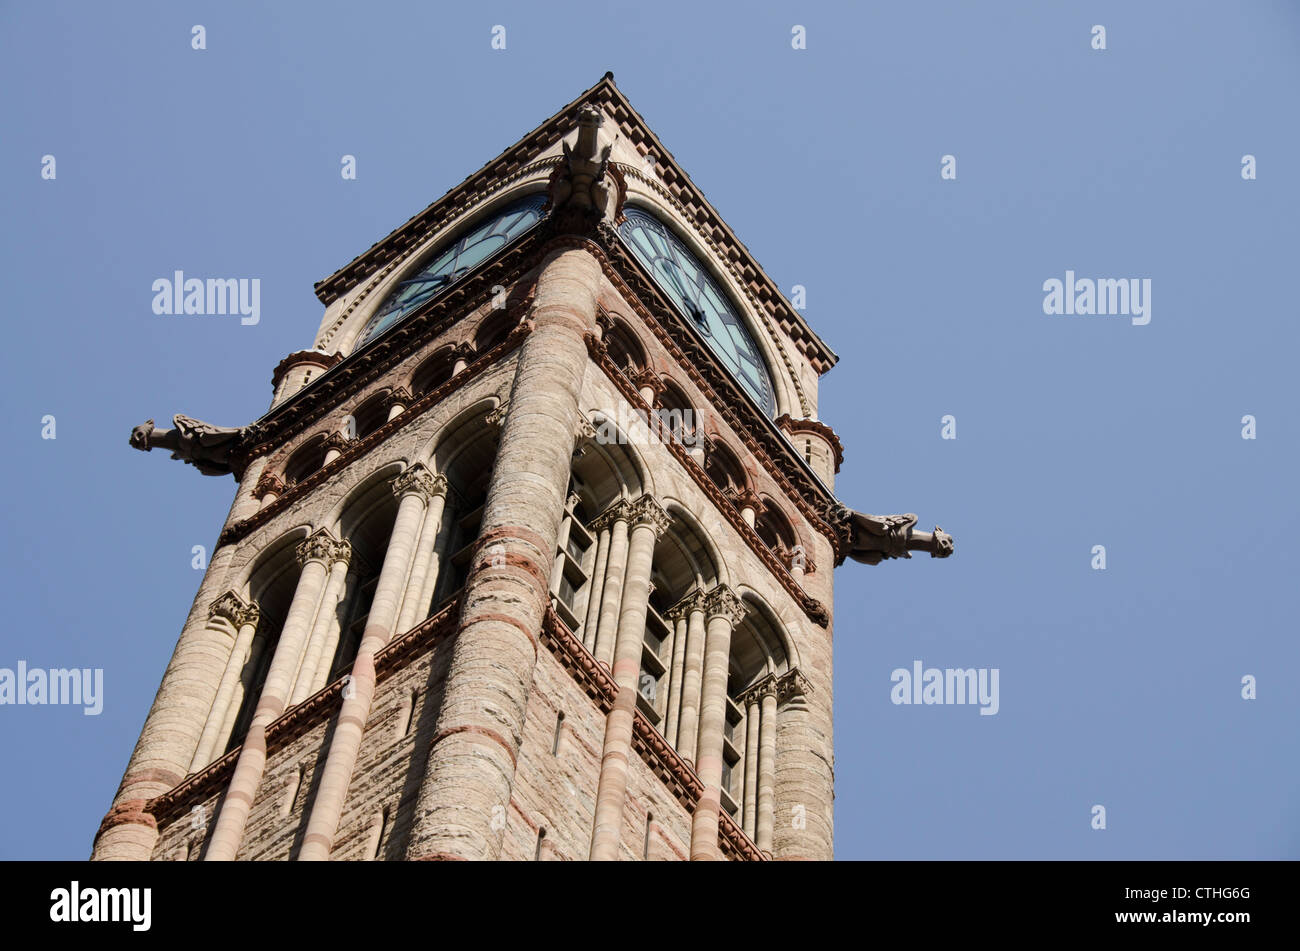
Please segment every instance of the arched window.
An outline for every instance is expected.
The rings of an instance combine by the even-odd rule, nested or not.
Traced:
[[[773,387],[760,351],[740,314],[705,266],[667,226],[645,211],[634,207],[626,209],[626,221],[619,228],[620,236],[671,302],[681,311],[725,367],[769,417],[775,414]]]
[[[734,499],[747,487],[747,481],[743,467],[735,453],[723,443],[714,438],[711,442],[704,469],[711,480],[729,498]]]
[[[504,341],[517,322],[514,316],[505,310],[500,310],[483,320],[475,332],[474,337],[474,351],[478,354],[483,354]]]
[[[499,211],[450,242],[438,248],[420,269],[400,282],[371,318],[358,337],[354,349],[358,349],[457,282],[499,250],[528,230],[540,220],[545,195],[537,194],[528,196]]]
[[[452,377],[455,364],[455,353],[453,347],[443,347],[421,363],[412,376],[410,389],[413,397],[417,399],[444,383]]]
[[[648,366],[646,354],[638,338],[621,323],[617,323],[606,332],[604,339],[611,359],[622,372],[631,379]]]
[[[352,414],[355,428],[352,438],[357,439],[362,439],[374,432],[387,421],[389,398],[388,393],[379,393],[369,398],[356,408]]]
[[[317,437],[302,446],[294,452],[284,466],[283,477],[286,486],[291,486],[305,479],[323,466],[326,449],[323,437]]]

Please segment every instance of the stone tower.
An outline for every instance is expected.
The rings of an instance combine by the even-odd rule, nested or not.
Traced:
[[[130,440],[239,480],[235,500],[112,806],[95,837],[94,859],[829,859],[832,855],[832,567],[865,544],[878,559],[937,544],[888,519],[862,528],[832,496],[842,448],[817,413],[817,380],[837,359],[780,293],[608,76],[315,289],[326,309],[312,348],[289,354],[274,370],[271,409],[251,425],[227,430],[177,415],[173,429],[138,426]]]

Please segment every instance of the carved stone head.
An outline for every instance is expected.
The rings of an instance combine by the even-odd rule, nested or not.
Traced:
[[[149,419],[145,423],[135,426],[132,431],[129,440],[130,447],[144,451],[150,451],[152,447],[150,444],[149,438],[155,428],[153,419]]]

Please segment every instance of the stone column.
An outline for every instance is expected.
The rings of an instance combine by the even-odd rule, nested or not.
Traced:
[[[339,624],[338,606],[342,598],[351,559],[351,545],[344,540],[333,551],[333,560],[325,590],[322,597],[290,700],[290,706],[300,703],[317,690],[316,674],[327,645],[332,639],[336,641]]]
[[[626,793],[627,777],[632,748],[632,739],[654,551],[657,540],[671,523],[670,517],[651,496],[643,496],[629,507],[629,520],[632,524],[627,560],[626,577],[612,667],[613,678],[618,688],[614,705],[607,718],[598,785],[590,859],[606,861],[617,859]]]
[[[429,605],[422,597],[429,571],[434,562],[434,548],[440,532],[447,491],[447,482],[444,476],[438,475],[433,478],[433,491],[424,520],[402,603],[401,611],[395,630],[396,634],[405,633],[425,618]]]
[[[819,684],[814,691],[798,669],[781,676],[778,683],[774,785],[774,823],[771,849],[775,858],[787,860],[829,860],[833,858],[833,765],[828,754],[832,747],[829,711],[829,684]]]
[[[237,681],[213,752],[217,755],[222,755],[228,749],[234,728],[245,698],[249,691],[256,689],[255,680],[268,639],[265,630],[258,629],[254,635],[245,664]]]
[[[677,735],[677,749],[680,755],[694,766],[698,739],[701,684],[704,663],[705,645],[705,604],[703,592],[697,591],[685,598],[688,625],[683,664],[682,687]]]
[[[762,850],[771,852],[773,836],[776,756],[777,715],[778,705],[776,684],[774,678],[763,685],[759,692],[760,703],[759,760],[757,799],[756,832],[755,844]]]
[[[732,628],[744,617],[745,609],[739,598],[727,586],[719,585],[705,596],[707,619],[699,734],[695,771],[705,788],[693,814],[690,853],[691,860],[708,860],[720,858],[717,841],[721,807],[722,747],[726,713],[725,704]]]
[[[397,387],[390,395],[390,403],[387,415],[387,421],[391,421],[403,413],[412,401],[412,397],[409,391],[402,387]]]
[[[432,475],[422,463],[410,466],[393,481],[392,489],[399,499],[398,509],[351,674],[351,680],[345,692],[299,853],[300,861],[323,860],[329,857],[372,703],[376,684],[374,656],[392,637],[418,533],[422,524],[428,501],[438,488]]]
[[[590,589],[583,629],[583,645],[594,654],[597,627],[601,607],[605,576],[609,552],[611,533],[608,526],[600,527],[594,521],[592,527],[597,537],[597,548],[589,585]]]
[[[688,625],[688,597],[681,600],[667,612],[666,619],[673,623],[674,629],[669,671],[669,691],[664,731],[664,738],[676,748],[678,739],[677,733],[680,710]]]
[[[303,567],[246,735],[222,803],[205,857],[209,861],[234,860],[242,841],[246,823],[264,773],[266,757],[265,728],[283,712],[299,660],[327,577],[327,567],[339,542],[322,528],[298,545],[297,555]]]
[[[225,545],[214,551],[110,808],[97,831],[91,859],[148,861],[157,839],[156,819],[145,810],[149,800],[170,790],[185,778],[211,709],[228,658],[229,634],[208,628],[210,604],[224,591],[237,545]],[[248,466],[224,525],[233,524],[251,513],[252,491],[265,467],[265,462]]]
[[[607,519],[611,536],[593,652],[596,659],[608,665],[612,663],[623,594],[628,544],[628,503],[621,498],[602,514],[601,519]]]
[[[462,595],[461,612],[443,699],[414,813],[407,852],[409,858],[495,859],[500,851],[504,825],[498,818],[508,808],[548,595],[549,577],[570,477],[575,428],[580,419],[578,399],[588,361],[585,336],[593,332],[602,275],[594,244],[562,237],[549,246],[542,261],[530,317],[534,328],[521,344],[473,561]]]
[[[757,696],[751,692],[744,699],[746,715],[745,720],[746,732],[744,750],[744,782],[742,812],[742,828],[752,840],[756,835],[757,789],[758,779],[759,753],[760,704]]]
[[[214,702],[190,767],[190,773],[197,772],[212,761],[214,750],[221,738],[221,728],[226,720],[229,706],[234,695],[255,634],[260,615],[257,604],[247,604],[233,592],[228,592],[211,605],[210,614],[211,619],[223,618],[235,632],[229,659],[217,690]]]

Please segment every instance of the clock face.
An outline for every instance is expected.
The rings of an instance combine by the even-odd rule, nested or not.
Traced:
[[[697,329],[723,364],[769,417],[775,414],[773,388],[758,347],[730,301],[702,264],[664,224],[641,209],[629,208],[619,234],[643,265],[650,271],[659,287]]]
[[[363,329],[354,348],[360,347],[403,319],[423,304],[454,284],[493,254],[533,226],[540,218],[546,196],[538,194],[522,199],[468,231],[453,242],[437,249],[427,263],[415,273],[401,281]]]

